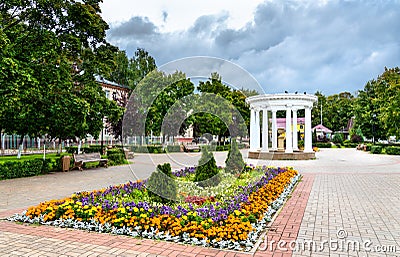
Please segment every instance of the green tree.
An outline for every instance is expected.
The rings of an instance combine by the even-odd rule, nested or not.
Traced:
[[[156,171],[152,173],[146,184],[150,196],[157,202],[165,203],[169,203],[177,199],[177,191],[176,182],[172,176],[171,165],[168,163],[158,165]]]
[[[244,170],[245,164],[241,153],[238,147],[237,143],[235,139],[232,139],[231,143],[231,147],[228,153],[228,154],[226,161],[225,160],[226,166],[225,170],[230,173],[234,174],[238,174],[242,172]]]
[[[326,97],[320,92],[315,92],[318,97],[318,103],[315,103],[314,107],[312,111],[312,124],[313,126],[317,125],[321,123],[321,103],[322,105],[322,111],[323,125],[329,128],[334,131],[340,131],[346,129],[348,122],[354,115],[353,104],[354,106],[354,97],[351,93],[347,92],[343,92],[338,94],[331,95]]]
[[[201,150],[202,154],[201,158],[199,160],[198,167],[196,167],[195,176],[194,182],[198,182],[199,186],[205,187],[209,187],[218,185],[220,183],[221,179],[219,172],[213,153],[208,151],[208,147],[204,146]]]
[[[367,82],[363,90],[358,91],[358,96],[356,100],[355,109],[356,117],[355,122],[362,130],[364,136],[368,138],[386,138],[389,136],[394,135],[400,138],[400,130],[398,126],[400,119],[400,112],[398,111],[400,106],[400,69],[398,67],[390,69],[385,68],[385,71],[376,80],[374,79]]]
[[[8,133],[15,133],[22,136],[27,135],[34,137],[45,134],[52,138],[58,137],[62,139],[76,137],[81,137],[91,134],[96,136],[101,129],[104,116],[108,115],[113,116],[111,112],[116,111],[115,116],[119,116],[119,110],[116,105],[109,102],[95,81],[94,74],[106,74],[110,72],[111,57],[117,48],[107,43],[105,39],[105,31],[109,28],[100,15],[99,0],[82,1],[40,0],[32,1],[8,1],[0,3],[0,23],[1,59],[0,63],[1,99],[7,99],[0,111],[1,120],[8,120],[3,129]]]
[[[143,78],[144,78],[153,71],[157,69],[156,65],[155,60],[146,50],[142,48],[138,48],[135,52],[133,57],[129,60],[128,71],[128,84],[132,91],[133,91]]]

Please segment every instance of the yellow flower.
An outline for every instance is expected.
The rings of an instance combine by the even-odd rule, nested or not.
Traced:
[[[182,218],[183,220],[187,220],[189,218],[185,215],[183,215]]]
[[[133,210],[134,212],[138,212],[140,210],[136,207],[134,207]]]
[[[236,210],[234,211],[235,215],[239,216],[241,213],[240,211]]]

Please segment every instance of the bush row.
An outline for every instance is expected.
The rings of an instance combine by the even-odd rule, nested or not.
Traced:
[[[22,161],[8,161],[0,164],[0,180],[16,178],[24,177],[33,176],[41,174],[45,174],[54,171],[61,170],[61,159],[57,158],[45,159],[37,158],[37,159]]]
[[[61,171],[62,167],[61,156],[56,158],[51,158],[43,160],[42,158],[32,159],[34,160],[14,161],[8,161],[0,164],[0,180],[16,178],[34,176],[51,172]],[[128,163],[125,157],[124,151],[118,148],[114,148],[107,151],[107,159],[109,160],[108,164],[111,166],[115,165],[126,164]],[[70,167],[73,167],[74,163],[74,160],[71,156],[70,163]]]
[[[389,155],[400,155],[400,147],[396,146],[392,146],[376,145],[367,145],[367,149],[366,150],[371,152],[373,154],[380,154],[385,153]]]
[[[315,146],[319,148],[331,148],[332,146],[332,144],[328,142],[327,143],[317,142],[318,143],[314,143],[314,147]]]

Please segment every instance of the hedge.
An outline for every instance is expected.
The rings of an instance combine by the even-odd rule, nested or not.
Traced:
[[[124,153],[123,149],[117,148],[107,149],[107,158],[109,162],[107,163],[111,166],[123,164],[127,164],[128,163],[125,157],[125,153]]]
[[[40,158],[35,159],[23,161],[8,161],[0,164],[0,180],[16,178],[34,176],[47,173],[53,171],[57,171],[61,170],[61,158],[57,158],[47,159],[44,160]]]
[[[387,147],[385,148],[386,154],[393,155],[400,155],[400,147],[392,146],[391,147]]]
[[[383,147],[381,146],[371,146],[371,153],[374,154],[381,154],[383,150]]]
[[[332,144],[328,142],[329,143],[327,143],[318,142],[314,144],[316,147],[321,148],[331,148],[332,146]]]
[[[356,148],[359,144],[360,143],[345,142],[343,143],[344,147],[349,148]]]

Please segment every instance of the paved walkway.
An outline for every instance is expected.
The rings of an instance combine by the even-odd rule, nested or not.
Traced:
[[[0,221],[0,256],[160,256],[323,256],[400,256],[400,156],[372,155],[352,149],[322,149],[317,155],[317,160],[303,161],[263,161],[247,160],[255,164],[279,166],[293,166],[303,174],[304,178],[277,218],[272,225],[264,242],[255,253],[239,253],[146,240],[140,240],[126,237],[41,226],[32,226]],[[185,154],[178,153],[166,155],[137,155],[133,165],[64,173],[59,173],[36,177],[0,181],[0,217],[5,217],[16,210],[22,209],[48,199],[64,197],[76,191],[88,190],[146,177],[153,171],[156,164],[168,161],[172,163],[173,168],[196,164],[200,154]],[[227,153],[216,153],[217,163],[222,166]],[[346,249],[356,245],[359,249]],[[291,251],[291,248],[305,248],[298,250]]]

